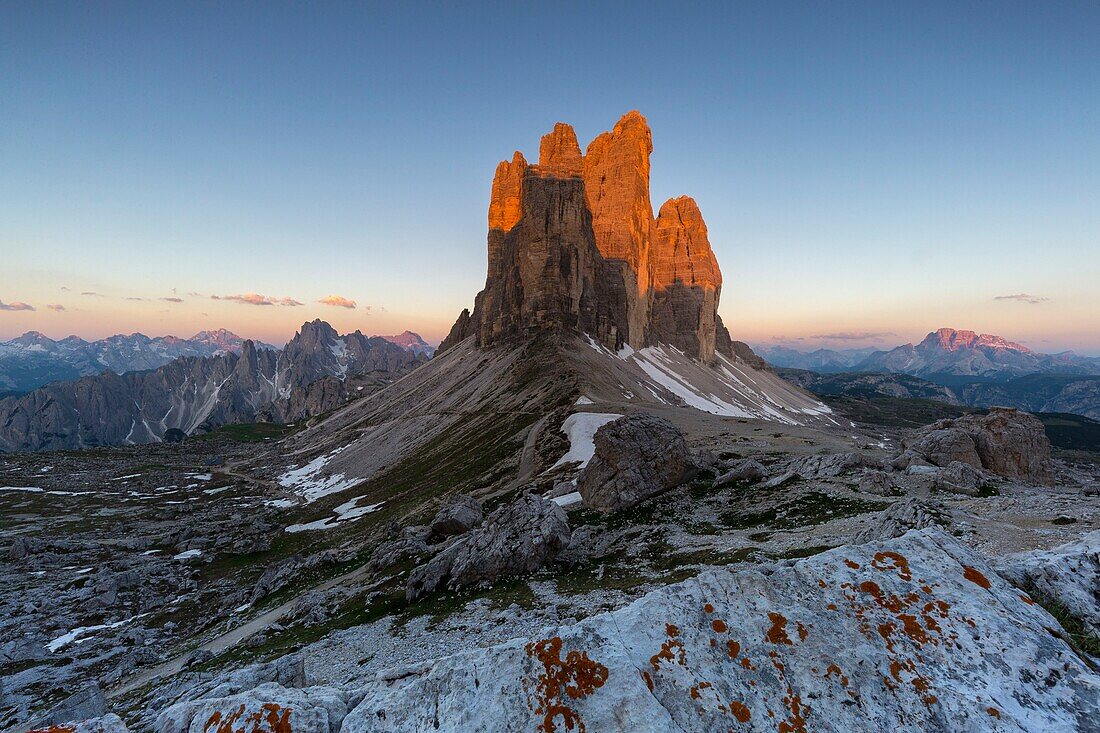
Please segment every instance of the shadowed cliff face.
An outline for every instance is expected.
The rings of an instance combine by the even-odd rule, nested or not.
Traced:
[[[652,136],[644,117],[636,111],[626,114],[611,131],[600,134],[582,154],[573,128],[561,122],[541,139],[538,165],[529,165],[520,152],[497,166],[489,207],[488,271],[485,289],[477,297],[472,315],[461,316],[441,349],[473,334],[482,347],[547,328],[580,329],[611,348],[669,344],[696,358],[711,362],[717,349],[727,352],[730,339],[716,314],[722,279],[698,205],[688,196],[668,200],[655,219],[649,193],[649,157],[652,150]]]

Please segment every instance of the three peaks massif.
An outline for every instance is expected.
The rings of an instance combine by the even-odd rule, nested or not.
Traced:
[[[560,122],[541,139],[538,165],[529,165],[520,151],[496,168],[488,214],[488,275],[485,289],[477,296],[472,316],[464,311],[443,343],[442,349],[472,335],[481,347],[554,325],[583,330],[612,350],[667,344],[704,361],[713,362],[716,349],[733,357],[731,340],[716,311],[723,279],[697,204],[688,195],[666,201],[654,219],[649,188],[652,135],[644,117],[634,110],[623,116],[611,131],[596,136],[583,155],[572,127]]]

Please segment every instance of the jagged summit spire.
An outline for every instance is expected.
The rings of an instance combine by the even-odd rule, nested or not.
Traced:
[[[582,329],[610,347],[670,344],[707,362],[731,341],[716,314],[722,277],[708,239],[707,229],[695,200],[685,196],[667,201],[655,219],[649,189],[652,134],[644,116],[635,110],[623,115],[610,131],[599,134],[582,153],[573,127],[561,122],[540,139],[539,164],[530,166],[520,152],[497,166],[489,204],[488,267],[485,289],[478,295],[472,315],[457,322],[445,345],[475,333],[482,347],[547,327]]]
[[[567,177],[583,175],[583,161],[581,152],[573,126],[558,121],[552,131],[543,136],[540,142],[539,167],[541,174]]]

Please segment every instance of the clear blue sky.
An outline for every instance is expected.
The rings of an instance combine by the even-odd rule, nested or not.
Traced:
[[[534,158],[539,136],[559,120],[574,124],[583,145],[629,109],[642,110],[654,131],[653,199],[691,193],[700,203],[726,280],[720,312],[737,336],[755,342],[895,344],[944,325],[995,332],[1042,349],[1100,349],[1100,3],[730,3],[486,5],[466,8],[420,3],[91,3],[4,2],[0,9],[0,302],[30,304],[35,310],[0,310],[0,338],[34,327],[50,335],[185,332],[219,325],[271,341],[285,340],[305,318],[328,317],[340,328],[386,333],[408,327],[438,339],[483,284],[487,195],[494,165],[517,148]],[[261,307],[207,297],[249,292],[296,300],[304,305]],[[331,293],[357,301],[357,309],[335,308],[315,302]]]

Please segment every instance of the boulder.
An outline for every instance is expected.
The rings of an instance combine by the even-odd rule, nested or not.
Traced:
[[[82,721],[86,724],[84,729],[90,733],[96,730],[95,726],[100,722],[110,725],[114,721],[102,721],[108,712],[105,696],[97,683],[89,682],[50,709],[46,714],[37,719],[32,726],[45,728]]]
[[[1045,601],[1054,601],[1061,605],[1093,635],[1100,636],[1100,529],[1083,537],[1050,550],[1038,550],[1008,555],[995,561],[999,573],[1017,585]]]
[[[888,473],[880,470],[866,472],[860,476],[858,487],[860,491],[870,494],[881,496],[890,496],[899,495],[902,493],[893,479]]]
[[[381,543],[374,551],[368,564],[368,568],[372,571],[377,571],[409,559],[422,557],[431,554],[432,548],[420,537],[401,537]]]
[[[982,463],[977,451],[974,439],[966,430],[945,424],[935,423],[931,428],[923,431],[913,440],[903,442],[903,447],[911,450],[934,466],[944,467],[956,461],[980,468]],[[946,423],[950,421],[940,421]]]
[[[347,699],[344,692],[328,687],[310,687],[302,689],[285,688],[274,682],[263,684],[253,689],[224,697],[212,697],[179,703],[170,707],[158,716],[154,728],[157,733],[208,733],[212,731],[245,731],[255,733],[338,733],[347,711]]]
[[[926,499],[910,498],[893,504],[880,514],[872,525],[861,531],[853,540],[857,543],[862,543],[899,537],[911,530],[937,526],[948,526],[950,522],[950,511],[942,502]]]
[[[977,452],[981,460],[981,466],[1001,476],[1046,485],[1053,484],[1053,471],[1051,463],[1051,445],[1042,422],[1030,414],[1013,408],[990,408],[988,415],[969,415],[958,419],[957,423],[969,431],[975,440]]]
[[[536,635],[403,667],[365,683],[362,700],[344,719],[343,733],[446,731],[570,731],[699,732],[738,730],[929,733],[1093,730],[1100,715],[1100,674],[1048,630],[1057,621],[991,570],[979,555],[938,529],[930,528],[885,541],[841,547],[806,559],[708,570],[693,579],[660,588],[623,608],[541,631]]]
[[[578,487],[584,506],[605,512],[612,512],[632,506],[645,499],[661,493],[688,480],[694,471],[690,453],[682,432],[668,421],[650,413],[638,413],[615,420],[600,427],[594,435],[595,454],[579,478]]]
[[[811,480],[836,477],[861,468],[868,468],[877,469],[882,467],[882,461],[874,456],[859,452],[846,452],[844,453],[812,455],[800,457],[790,460],[787,464],[787,471],[793,473],[806,480]]]
[[[751,483],[760,481],[768,477],[767,469],[760,463],[753,459],[740,459],[729,464],[728,469],[716,478],[711,486],[715,488],[731,484],[744,482]]]
[[[953,461],[936,473],[935,487],[940,490],[974,495],[986,485],[986,480],[981,470],[961,461]]]
[[[16,536],[9,549],[8,556],[10,560],[15,561],[20,560],[30,554],[30,545],[23,536]]]
[[[112,713],[107,713],[103,715],[80,721],[66,721],[62,724],[56,724],[30,730],[29,733],[129,733],[128,729],[124,722],[119,716]]]
[[[972,414],[955,419],[940,420],[922,429],[912,438],[901,443],[904,451],[895,461],[895,467],[901,469],[913,464],[914,457],[918,456],[936,466],[945,467],[956,461],[978,468],[983,468],[1003,477],[1047,486],[1053,483],[1053,471],[1051,461],[1051,446],[1041,422],[1032,415],[1010,408],[991,408],[986,415]]]
[[[570,543],[570,530],[565,512],[559,505],[534,494],[525,494],[512,503],[501,507],[488,516],[484,526],[459,537],[427,563],[415,569],[410,575],[406,592],[407,601],[414,601],[441,587],[455,588],[493,581],[504,576],[530,573],[542,567]]]
[[[430,524],[431,529],[436,535],[444,537],[462,534],[472,529],[481,523],[484,517],[481,502],[475,498],[467,495],[455,495],[447,498]]]

